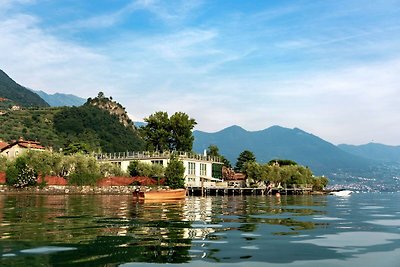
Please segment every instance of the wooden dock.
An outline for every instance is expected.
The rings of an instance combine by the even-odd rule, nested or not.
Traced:
[[[310,194],[313,190],[310,188],[249,188],[227,187],[209,187],[205,188],[199,187],[188,187],[187,190],[189,196],[209,196],[240,195],[274,195],[278,193],[282,195],[297,195]]]

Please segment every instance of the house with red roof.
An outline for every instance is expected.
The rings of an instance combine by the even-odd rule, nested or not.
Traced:
[[[14,158],[18,156],[28,150],[43,150],[46,148],[39,144],[39,142],[35,141],[31,141],[23,140],[21,137],[19,140],[11,142],[10,144],[5,143],[0,141],[0,154],[9,158]]]

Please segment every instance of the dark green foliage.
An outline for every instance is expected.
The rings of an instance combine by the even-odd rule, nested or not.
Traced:
[[[313,180],[313,190],[320,191],[324,189],[328,184],[329,183],[329,179],[323,176],[321,177],[314,177]]]
[[[182,112],[175,112],[170,118],[170,127],[171,135],[169,149],[172,151],[192,151],[192,148],[194,140],[192,133],[193,128],[197,124],[195,120],[191,118],[186,114]]]
[[[223,165],[221,164],[213,163],[212,166],[212,177],[217,178],[223,178],[222,173],[222,169]]]
[[[138,170],[138,166],[139,162],[137,161],[132,161],[129,163],[128,170],[129,175],[135,177],[133,176],[138,176],[139,174]]]
[[[96,185],[97,181],[101,178],[101,175],[99,174],[88,172],[73,172],[68,178],[68,183],[72,185],[82,186],[87,185]]]
[[[37,184],[37,179],[38,175],[36,171],[31,167],[28,164],[28,158],[23,156],[16,158],[16,160],[9,166],[8,167],[6,173],[6,181],[8,185],[11,185],[18,188],[22,188],[28,186],[32,186]]]
[[[215,145],[210,145],[207,150],[207,152],[206,150],[207,156],[218,157],[223,164],[223,166],[228,167],[226,168],[231,168],[231,164],[230,164],[229,160],[228,160],[223,156],[219,153],[219,148]],[[221,173],[222,171],[222,165],[221,167]],[[215,177],[217,176],[212,176]],[[222,176],[222,173],[221,174]]]
[[[278,164],[279,166],[296,165],[298,164],[296,162],[292,160],[278,159],[274,159],[272,160],[271,160],[267,163],[270,165]]]
[[[161,164],[152,164],[143,162],[133,161],[129,163],[128,169],[128,173],[132,176],[143,176],[152,178],[152,177],[156,178],[160,178],[164,177],[164,173],[165,169]]]
[[[185,169],[182,161],[181,161],[175,157],[172,156],[168,165],[166,169],[165,170],[165,177],[166,179],[165,184],[171,188],[174,189],[180,188],[184,188],[184,173]]]
[[[248,150],[243,150],[245,151],[241,152],[238,158],[234,169],[235,169],[236,172],[242,172],[244,171],[244,167],[245,163],[250,162],[255,162],[256,160],[255,156],[254,156],[253,152],[252,152]]]
[[[88,153],[92,150],[89,145],[88,145],[84,143],[76,142],[78,143],[73,143],[69,144],[63,149],[63,153],[66,155],[69,155],[79,153],[87,154]]]
[[[56,130],[66,141],[67,139],[66,145],[72,142],[79,141],[88,145],[93,149],[93,147],[99,146],[103,152],[113,152],[131,150],[141,150],[143,147],[143,142],[138,135],[135,129],[133,128],[126,127],[119,122],[117,116],[111,115],[106,111],[90,105],[86,105],[78,107],[65,108],[54,116],[54,126]]]
[[[24,107],[47,107],[50,105],[44,101],[40,96],[26,88],[18,84],[7,75],[4,71],[0,70],[0,97],[6,98],[15,102],[20,105]]]
[[[195,120],[191,118],[186,114],[181,112],[175,112],[169,119],[167,112],[157,112],[144,119],[147,124],[139,129],[146,143],[146,149],[153,151],[164,151],[168,150],[175,151],[185,151],[190,152],[192,149],[194,138],[192,134],[192,130],[196,124]]]
[[[139,129],[146,143],[146,149],[152,151],[164,151],[169,150],[170,131],[169,126],[169,120],[167,112],[157,112],[144,119],[147,124]]]
[[[4,172],[7,168],[7,158],[3,156],[0,155],[0,172]]]

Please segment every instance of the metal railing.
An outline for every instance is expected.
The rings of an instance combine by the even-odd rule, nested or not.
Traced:
[[[129,160],[162,159],[169,159],[173,155],[177,156],[181,159],[189,159],[205,161],[213,162],[222,163],[221,159],[218,157],[210,156],[206,156],[199,154],[189,152],[173,151],[166,151],[162,152],[156,151],[139,151],[141,152],[133,151],[131,152],[127,151],[125,152],[103,153],[94,154],[95,158],[100,161],[118,161]]]

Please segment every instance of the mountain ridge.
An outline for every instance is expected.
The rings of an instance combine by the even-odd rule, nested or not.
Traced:
[[[83,105],[86,101],[86,99],[77,96],[72,94],[60,93],[49,94],[41,90],[36,90],[30,89],[37,94],[43,99],[51,106],[53,107],[68,106],[79,106]]]
[[[299,163],[311,167],[317,174],[322,174],[340,169],[349,169],[368,168],[372,161],[348,153],[340,149],[336,146],[314,135],[297,128],[291,129],[275,125],[262,130],[256,131],[248,131],[239,126],[231,126],[214,133],[208,133],[197,130],[193,133],[195,137],[194,149],[197,153],[205,150],[212,144],[218,146],[221,153],[233,163],[243,150],[249,150],[253,152],[259,162],[268,162],[269,160],[277,158],[294,160]]]
[[[9,99],[21,106],[26,107],[49,107],[50,105],[37,94],[34,92],[21,85],[16,82],[2,70],[0,68],[0,97]]]

